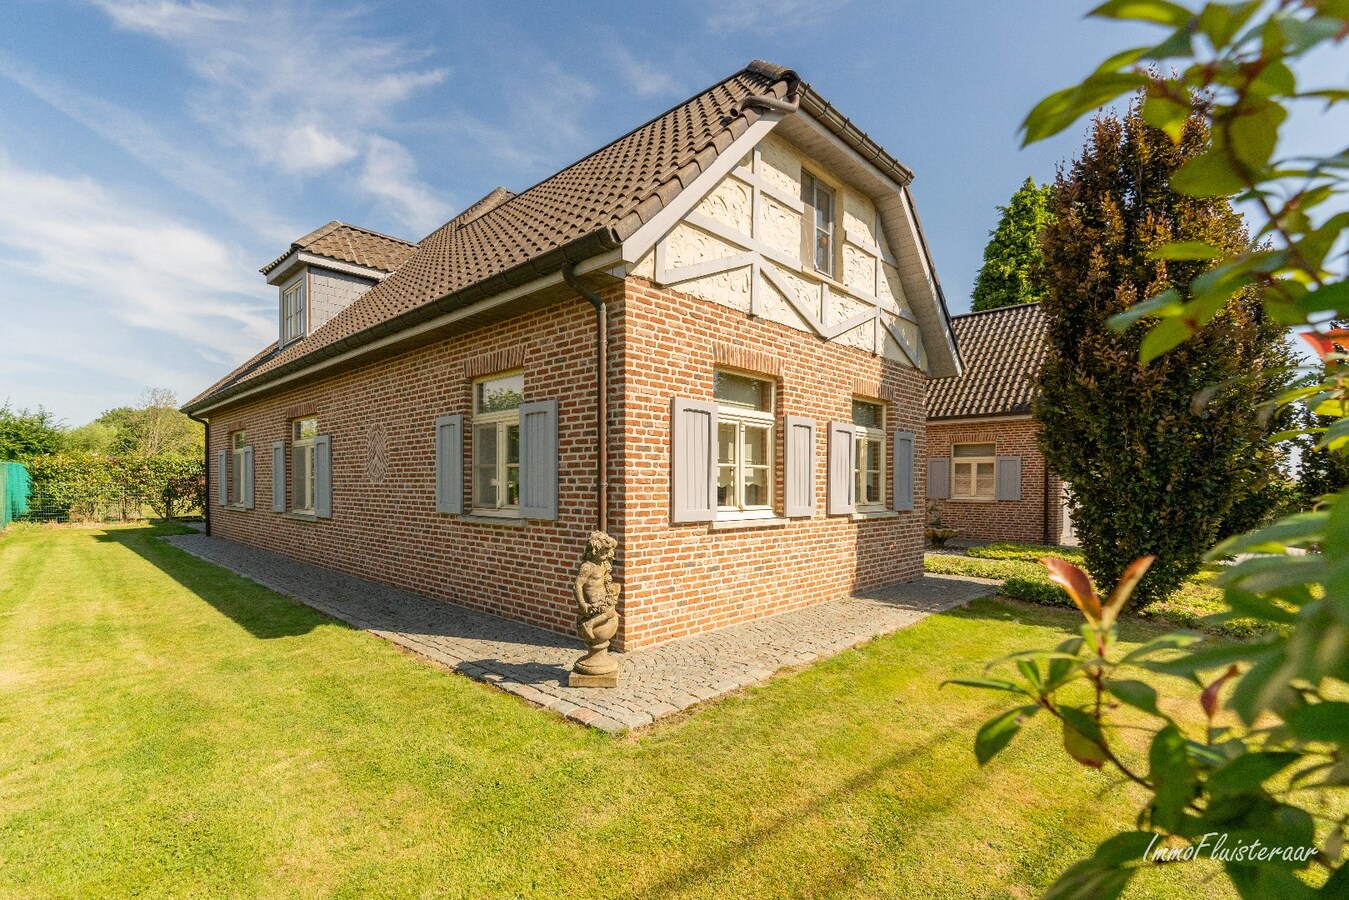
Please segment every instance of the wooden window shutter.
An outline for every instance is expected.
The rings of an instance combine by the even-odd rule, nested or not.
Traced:
[[[671,475],[672,521],[676,523],[709,522],[715,518],[717,509],[717,471],[716,436],[718,415],[716,403],[674,397],[672,408],[671,443],[672,470]]]
[[[331,455],[331,435],[318,435],[314,440],[315,491],[314,506],[315,517],[331,518],[333,507],[333,485]]]
[[[254,480],[254,447],[250,445],[243,449],[243,468],[242,502],[243,508],[251,509],[255,507]]]
[[[558,463],[557,400],[522,403],[520,407],[520,513],[523,518],[557,520]]]
[[[1018,456],[998,456],[996,460],[996,475],[995,500],[1019,501],[1021,497],[1021,480],[1022,458]]]
[[[785,435],[785,516],[790,517],[810,517],[814,515],[816,507],[815,472],[816,466],[816,423],[812,419],[787,415],[784,419]]]
[[[229,506],[229,451],[221,449],[218,453],[217,482],[217,499],[220,506]]]
[[[463,513],[464,455],[464,415],[452,415],[440,417],[435,420],[435,490],[436,512],[459,514]]]
[[[897,431],[894,435],[893,478],[893,509],[897,511],[911,511],[914,507],[914,480],[915,476],[914,435],[910,433]]]
[[[285,512],[286,508],[286,443],[282,441],[274,441],[272,447],[272,511],[277,512]]]
[[[948,499],[950,495],[950,470],[951,466],[949,457],[930,457],[928,461],[926,499]]]
[[[828,514],[833,515],[847,514],[855,512],[855,426],[849,423],[829,422],[828,471]]]

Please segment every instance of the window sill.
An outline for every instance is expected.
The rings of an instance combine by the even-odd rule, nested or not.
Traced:
[[[855,521],[877,519],[883,519],[898,518],[901,514],[895,510],[877,509],[875,510],[867,510],[855,512],[851,514],[851,518]]]
[[[736,530],[766,527],[780,527],[789,524],[791,520],[787,518],[777,517],[758,517],[756,518],[743,518],[715,520],[711,522],[711,530],[716,531]]]
[[[990,504],[998,502],[995,497],[959,497],[947,498],[948,502],[965,503],[983,503]]]
[[[240,504],[235,504],[231,503],[222,507],[223,509],[231,511],[245,511],[250,508]]]
[[[517,516],[502,516],[478,514],[463,514],[456,517],[455,521],[471,524],[486,525],[495,525],[513,528],[524,528],[528,521]]]
[[[283,518],[297,521],[312,522],[318,521],[318,517],[312,513],[293,511],[288,511],[283,513]]]

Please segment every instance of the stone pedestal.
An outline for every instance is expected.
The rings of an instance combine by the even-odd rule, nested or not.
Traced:
[[[574,670],[568,675],[568,687],[617,687],[619,682],[620,667],[616,665],[613,670],[606,674],[589,675]]]

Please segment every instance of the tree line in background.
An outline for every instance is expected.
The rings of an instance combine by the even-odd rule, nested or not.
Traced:
[[[28,501],[29,519],[60,520],[140,519],[142,506],[148,506],[156,516],[167,519],[205,508],[204,434],[202,428],[178,409],[175,394],[165,389],[148,389],[135,405],[109,409],[92,422],[68,430],[41,406],[36,411],[12,408],[7,401],[0,409],[0,460],[24,463],[32,479],[32,494]]]

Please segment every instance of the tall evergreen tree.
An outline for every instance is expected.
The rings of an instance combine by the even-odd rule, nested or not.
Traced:
[[[1007,206],[998,206],[1001,218],[984,251],[984,262],[978,275],[972,297],[972,308],[975,312],[1042,300],[1042,292],[1036,284],[1033,273],[1041,258],[1039,239],[1042,230],[1052,217],[1049,208],[1050,185],[1040,186],[1029,176],[1011,198]]]
[[[1121,333],[1108,327],[1108,318],[1169,287],[1188,299],[1189,282],[1212,265],[1204,260],[1155,260],[1151,251],[1170,241],[1203,242],[1231,256],[1249,241],[1241,221],[1226,198],[1194,198],[1172,192],[1168,181],[1181,164],[1202,152],[1209,142],[1204,120],[1196,115],[1186,122],[1178,144],[1144,122],[1135,107],[1124,116],[1098,115],[1080,158],[1058,176],[1049,207],[1054,217],[1041,236],[1049,351],[1041,374],[1035,414],[1042,426],[1040,444],[1050,464],[1071,486],[1074,522],[1091,573],[1100,585],[1114,585],[1130,562],[1147,553],[1159,557],[1132,598],[1137,605],[1167,594],[1197,569],[1235,505],[1283,477],[1264,443],[1268,417],[1260,402],[1278,394],[1279,368],[1287,361],[1283,329],[1269,320],[1250,293],[1238,294],[1196,337],[1147,365],[1139,363],[1140,346],[1150,324],[1136,324]]]

